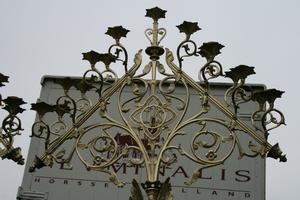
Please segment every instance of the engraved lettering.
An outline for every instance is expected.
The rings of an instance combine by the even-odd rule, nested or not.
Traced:
[[[246,182],[250,181],[250,175],[249,177],[250,171],[246,170],[239,170],[235,172],[237,173],[236,174],[238,177],[234,179],[238,182]]]
[[[173,173],[172,177],[175,177],[176,174],[183,174],[185,178],[188,178],[188,176],[186,172],[185,171],[182,166],[179,166],[175,172]]]
[[[225,180],[225,169],[222,169],[221,172],[221,180]]]
[[[35,177],[34,182],[40,182],[40,178]]]
[[[123,163],[119,165],[118,163],[118,166],[112,165],[112,168],[115,173],[117,173],[122,167],[123,171],[123,174],[126,174],[127,171],[126,168],[127,170],[126,163]]]
[[[228,192],[228,196],[234,196],[234,192]]]

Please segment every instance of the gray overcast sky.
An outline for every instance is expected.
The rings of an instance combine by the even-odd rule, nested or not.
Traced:
[[[288,157],[288,163],[280,163],[274,160],[268,159],[267,164],[267,200],[300,199],[298,180],[299,180],[299,156],[297,147],[300,139],[299,132],[297,127],[300,95],[298,87],[299,72],[298,59],[300,51],[300,29],[299,25],[300,17],[300,1],[294,0],[227,0],[221,1],[187,0],[183,1],[151,0],[108,1],[92,0],[79,1],[75,0],[53,0],[49,1],[35,0],[0,0],[0,72],[10,76],[10,83],[1,89],[2,96],[16,95],[22,97],[28,102],[35,102],[39,95],[40,89],[40,79],[44,74],[57,75],[80,76],[87,68],[87,64],[81,60],[81,53],[91,50],[104,51],[112,41],[104,34],[108,26],[122,25],[131,31],[123,42],[129,51],[131,61],[138,49],[147,47],[147,41],[143,35],[144,29],[151,25],[149,19],[144,18],[146,8],[157,6],[167,10],[167,18],[161,21],[161,25],[167,29],[168,33],[163,45],[174,51],[182,38],[175,26],[186,20],[191,21],[197,21],[202,29],[192,38],[199,43],[213,40],[218,41],[226,46],[223,50],[218,60],[222,62],[225,69],[241,64],[248,64],[256,67],[256,75],[249,78],[248,82],[255,83],[264,83],[270,88],[276,88],[287,91],[277,103],[277,107],[285,113],[287,126],[274,131],[270,137],[271,143],[280,142],[281,147]],[[6,200],[15,199],[18,186],[20,186],[24,168],[4,159],[0,164],[0,200]],[[17,138],[16,144],[23,148],[23,155],[27,154],[29,143],[30,126],[34,120],[34,113],[29,111],[21,115],[25,130],[22,137]],[[190,68],[186,67],[186,71],[193,75],[194,65]]]

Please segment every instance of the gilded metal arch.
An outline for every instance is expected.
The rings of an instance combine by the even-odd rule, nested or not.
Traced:
[[[39,120],[34,126],[42,125],[46,130],[45,134],[32,132],[32,136],[39,137],[47,142],[45,152],[34,161],[31,171],[44,166],[51,166],[54,161],[61,164],[65,162],[62,157],[66,156],[65,163],[71,163],[71,158],[76,154],[88,170],[94,170],[107,173],[110,179],[118,186],[122,185],[116,174],[107,168],[119,160],[131,150],[138,151],[141,156],[130,160],[130,164],[145,166],[148,182],[153,184],[159,182],[159,166],[164,165],[171,165],[176,161],[176,157],[167,155],[168,151],[177,150],[178,155],[184,156],[198,166],[186,184],[193,184],[201,174],[203,170],[224,163],[237,148],[241,159],[244,156],[253,157],[260,156],[265,157],[271,152],[270,156],[285,161],[285,157],[276,145],[271,145],[267,140],[270,131],[284,124],[284,115],[274,107],[275,99],[281,97],[283,92],[273,89],[262,91],[256,93],[246,86],[246,78],[255,73],[252,66],[240,65],[225,72],[220,62],[215,59],[224,46],[216,42],[203,43],[200,47],[190,37],[200,29],[196,22],[184,22],[177,26],[180,32],[184,33],[185,37],[176,50],[176,62],[171,50],[162,47],[161,42],[168,32],[163,28],[159,27],[158,20],[165,17],[165,11],[157,7],[147,10],[146,16],[154,20],[153,27],[146,29],[145,34],[150,43],[145,52],[151,58],[142,69],[142,49],[136,54],[131,68],[127,68],[128,62],[128,56],[126,48],[120,43],[120,39],[130,32],[121,26],[108,28],[107,34],[115,39],[115,43],[108,48],[108,53],[99,53],[92,51],[83,54],[85,60],[90,61],[91,67],[83,75],[84,85],[75,82],[71,84],[61,84],[66,93],[58,99],[55,105],[45,105],[39,104]],[[214,97],[209,89],[210,81],[219,77],[230,78],[233,82],[224,95],[224,101]],[[197,73],[201,82],[196,81],[183,71],[184,60],[195,56],[200,60],[200,56],[205,58],[206,62],[199,69]],[[250,101],[257,101],[259,109],[252,114],[252,124],[245,123],[238,115],[240,105]],[[45,121],[44,113],[56,112],[58,119],[56,123],[64,124],[64,133],[55,133],[50,122]],[[113,127],[124,131],[122,136],[128,136],[133,141],[131,145],[123,145],[121,153],[117,148],[121,146],[114,137],[119,134],[109,129]],[[125,74],[119,78],[110,65],[120,60],[124,68]],[[60,148],[68,140],[72,140],[76,143],[68,156]],[[189,148],[185,148],[180,144],[173,144],[177,138],[187,136],[191,139]],[[85,145],[81,140],[92,131],[99,128],[103,129]],[[67,91],[73,86],[80,89],[80,99],[73,99]],[[238,135],[239,131],[245,133],[250,137],[248,146],[242,145]],[[86,162],[84,156],[79,152],[84,149],[89,151],[94,159],[92,165]],[[216,124],[226,130],[227,136],[216,130],[211,130],[206,124],[208,123]],[[191,90],[199,97],[198,106],[191,105]],[[221,119],[216,116],[208,117],[213,107],[225,116]],[[96,103],[88,98],[88,91],[99,93]],[[85,127],[85,122],[96,115],[98,121]],[[107,141],[103,146],[95,149],[93,146],[100,140]],[[184,129],[195,124],[196,129],[187,134]],[[229,148],[221,155],[216,153],[226,144]],[[109,157],[105,158],[97,155],[102,152],[110,152]],[[202,135],[210,136],[212,142],[201,140]],[[175,94],[179,86],[184,92],[180,97]],[[199,148],[203,154],[206,149],[205,159],[198,155]],[[71,98],[64,104],[59,102],[61,98]],[[148,193],[149,199],[156,199],[156,194]],[[260,114],[260,126],[256,125],[258,114]],[[95,66],[99,61],[102,65],[103,70]],[[189,112],[190,106],[195,106],[194,113]],[[164,64],[159,60],[163,54],[165,59]],[[130,90],[130,96],[125,92],[125,88]],[[83,101],[82,109],[78,104]],[[267,128],[271,123],[275,126]],[[279,115],[278,120],[273,114]],[[112,76],[105,76],[108,72]],[[118,113],[113,117],[112,113]]]

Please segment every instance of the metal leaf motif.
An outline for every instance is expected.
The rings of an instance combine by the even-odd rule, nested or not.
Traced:
[[[165,18],[165,15],[167,11],[165,10],[163,10],[158,7],[153,7],[155,8],[147,9],[146,10],[146,15],[144,16],[152,18],[154,21],[158,21],[161,18]]]
[[[213,60],[215,56],[219,55],[221,53],[220,50],[225,46],[217,42],[208,42],[206,43],[202,43],[204,44],[200,47],[198,48],[200,49],[199,54],[203,57],[204,57],[208,60]]]
[[[191,22],[185,21],[181,24],[176,26],[179,30],[179,31],[184,33],[188,36],[189,36],[198,31],[202,29],[200,28],[199,27],[197,22]]]
[[[64,114],[69,113],[70,113],[71,109],[69,105],[71,103],[68,101],[63,102],[65,103],[59,104],[54,106],[54,110],[61,118]]]
[[[37,112],[40,116],[42,116],[49,112],[53,112],[54,110],[54,106],[46,103],[44,102],[38,102],[40,103],[35,103],[31,104],[31,110],[33,110]]]
[[[100,61],[104,63],[107,67],[108,66],[113,62],[116,62],[116,57],[109,53],[101,54],[94,51],[89,51],[91,52],[83,53],[82,52],[83,56],[83,60],[87,60],[89,61],[91,65],[95,65],[96,63]]]
[[[168,177],[164,183],[162,185],[159,192],[158,197],[157,199],[160,200],[173,200],[172,189],[171,189],[170,178]]]
[[[107,66],[109,66],[112,62],[116,62],[116,57],[113,55],[109,53],[104,53],[106,54],[100,54],[100,61],[102,62]]]
[[[112,27],[109,27],[106,33],[104,33],[110,36],[116,40],[118,40],[116,41],[120,40],[121,37],[126,37],[127,33],[130,32],[130,31],[126,29],[121,26],[116,26]]]
[[[18,163],[16,164],[23,165],[24,163],[24,159],[21,153],[21,149],[22,148],[19,147],[11,149],[8,153],[3,156],[2,159],[10,159],[16,162]]]
[[[88,91],[89,91],[94,88],[94,86],[90,84],[88,84],[85,80],[81,79],[82,80],[78,80],[76,85],[74,86],[83,94],[84,94]]]
[[[280,162],[286,162],[287,160],[286,155],[283,155],[283,153],[280,148],[278,143],[276,143],[276,144],[272,146],[271,150],[268,152],[267,157],[272,157],[270,158],[278,159],[279,157]]]
[[[225,77],[231,78],[235,83],[239,81],[240,80],[244,80],[250,75],[255,74],[254,67],[252,67],[244,65],[240,65],[234,68],[231,68],[230,71],[225,72]]]
[[[131,197],[129,197],[129,200],[143,200],[142,192],[141,192],[138,182],[134,179],[133,178],[131,192]]]
[[[256,92],[253,95],[252,99],[253,101],[257,101],[260,104],[264,104],[266,102],[271,103],[269,104],[274,103],[277,98],[281,98],[281,97],[284,92],[276,89],[267,89],[267,90]]]
[[[55,80],[55,82],[61,85],[65,91],[68,91],[71,87],[75,85],[75,83],[74,79],[71,79],[70,77],[66,77],[62,79],[59,79]]]
[[[8,80],[9,76],[6,76],[1,73],[0,74],[0,87],[4,86],[3,82],[4,83],[8,83],[9,81]]]
[[[83,60],[87,60],[89,61],[91,65],[93,65],[100,61],[101,59],[100,60],[100,55],[99,53],[92,50],[90,52],[82,53],[83,55]]]
[[[22,98],[19,98],[14,96],[10,96],[3,100],[3,101],[5,104],[5,105],[4,109],[8,111],[9,113],[13,115],[18,115],[16,114],[21,113],[26,109],[21,108],[20,106],[24,104],[26,104],[26,102],[24,102]]]

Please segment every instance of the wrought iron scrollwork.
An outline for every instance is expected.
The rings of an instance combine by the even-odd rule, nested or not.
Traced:
[[[219,43],[211,41],[212,42],[203,43],[199,48],[194,41],[190,39],[192,34],[202,29],[198,28],[198,23],[194,22],[189,22],[185,21],[176,27],[182,32],[185,33],[186,37],[179,45],[177,48],[177,57],[179,64],[179,68],[182,69],[182,63],[185,57],[197,56],[201,55],[202,57],[206,58],[206,62],[200,69],[198,75],[199,80],[204,83],[206,88],[208,89],[208,81],[223,75],[223,71],[221,63],[215,60],[215,57],[221,53],[220,50],[225,46]]]
[[[233,85],[229,88],[227,90],[224,95],[225,101],[227,105],[232,105],[234,109],[236,115],[239,107],[239,104],[244,103],[251,100],[252,94],[252,93],[251,89],[246,86],[245,87],[245,82],[246,78],[250,75],[255,74],[254,69],[254,67],[252,67],[244,65],[240,65],[238,66],[230,69],[230,71],[225,72],[225,77],[229,78],[233,81]],[[231,99],[231,104],[228,99],[229,95]]]
[[[207,62],[200,70],[199,73],[199,80],[204,82],[206,85],[207,88],[208,86],[208,80],[216,78],[223,75],[223,71],[221,63],[217,62],[219,61],[214,60],[216,56],[220,54],[221,53],[220,51],[224,46],[221,44],[217,42],[209,42],[205,43],[202,43],[204,44],[200,47],[199,48],[199,52],[198,52],[201,56],[206,58]]]
[[[285,125],[285,119],[283,113],[274,107],[274,103],[277,98],[281,98],[281,97],[284,92],[276,89],[266,89],[268,90],[258,91],[260,92],[255,92],[252,97],[253,100],[258,102],[259,104],[259,109],[252,114],[252,122],[255,127],[259,130],[261,129],[255,124],[255,121],[258,120],[260,121],[260,124],[264,133],[266,137],[268,140],[269,132],[272,130],[282,125]]]
[[[109,27],[107,32],[105,33],[115,39],[116,43],[116,44],[111,45],[108,50],[108,53],[115,56],[116,58],[116,60],[121,61],[124,66],[125,70],[125,73],[127,73],[128,69],[127,67],[128,63],[128,54],[124,46],[120,43],[120,39],[123,37],[127,37],[126,36],[129,31],[121,26],[117,26],[113,27]],[[121,55],[121,54],[123,54],[123,59]]]
[[[182,63],[185,57],[196,56],[198,56],[197,47],[196,43],[192,40],[190,40],[190,36],[194,33],[202,29],[199,28],[199,27],[197,22],[192,22],[184,21],[183,23],[177,26],[177,27],[179,30],[179,31],[184,33],[186,37],[179,45],[177,48],[177,56],[179,64],[179,68],[182,69]],[[184,53],[183,55],[182,53],[182,48]]]
[[[283,124],[284,120],[283,114],[273,107],[275,99],[280,97],[283,92],[273,89],[260,92],[255,92],[244,83],[247,77],[255,73],[253,68],[245,65],[240,65],[223,74],[222,64],[215,60],[224,46],[217,42],[207,42],[198,47],[194,41],[190,39],[192,34],[200,30],[197,23],[185,21],[177,28],[187,36],[178,46],[177,51],[178,67],[174,62],[173,54],[169,49],[161,47],[161,40],[167,35],[165,29],[159,27],[158,20],[165,17],[166,11],[156,7],[147,10],[146,17],[153,18],[153,27],[146,30],[145,34],[151,44],[145,51],[150,60],[141,71],[138,70],[142,65],[141,50],[135,56],[132,68],[127,68],[128,57],[126,49],[120,44],[120,39],[126,36],[129,31],[121,26],[110,27],[106,34],[114,38],[116,43],[109,47],[108,53],[103,54],[92,51],[83,54],[84,60],[88,60],[91,66],[84,74],[82,79],[75,81],[68,78],[58,82],[64,90],[64,94],[57,98],[57,102],[40,102],[32,105],[32,109],[37,111],[39,117],[32,129],[32,135],[45,140],[45,153],[36,159],[31,170],[45,166],[50,166],[55,162],[70,166],[72,157],[77,155],[87,169],[107,173],[110,180],[120,187],[124,184],[110,168],[121,159],[127,159],[127,167],[142,166],[146,169],[147,181],[143,186],[149,199],[173,199],[168,178],[165,184],[161,184],[158,177],[160,166],[171,165],[177,161],[177,157],[182,156],[198,165],[186,184],[192,184],[199,178],[203,170],[222,164],[232,155],[235,148],[239,149],[239,158],[246,157],[267,156],[287,161],[277,144],[273,146],[266,141],[269,131]],[[205,84],[200,84],[185,73],[182,69],[184,58],[200,55],[206,59],[206,63],[199,69],[199,80]],[[224,94],[225,100],[221,101],[209,93],[210,80],[221,76],[232,78],[233,84]],[[238,115],[240,104],[250,101],[257,101],[259,109],[252,114],[252,126],[240,119]],[[124,75],[120,79],[110,65],[120,60],[125,69]],[[138,185],[134,180],[131,199],[142,199],[141,192]],[[250,139],[247,144],[242,143],[240,139],[241,131]],[[59,120],[49,123],[46,119],[46,115],[55,115]],[[68,141],[72,141],[72,148],[67,150],[61,147]],[[71,88],[77,88],[81,94],[74,95],[69,92]],[[61,125],[63,132],[55,132],[57,123]],[[104,71],[95,65],[99,62],[104,63]],[[191,99],[191,91],[198,96],[197,100]],[[96,121],[86,123],[92,116],[96,116]],[[181,144],[182,139],[189,140],[189,145]],[[159,60],[164,53],[166,65]],[[211,117],[212,110],[220,115]],[[99,97],[92,96],[96,92]],[[261,122],[258,126],[256,120]]]
[[[14,147],[14,140],[15,136],[20,135],[23,130],[20,118],[17,115],[21,113],[25,110],[21,106],[25,103],[22,98],[19,98],[15,96],[10,96],[4,99],[3,98],[1,94],[0,95],[0,108],[7,111],[8,115],[2,120],[2,124],[0,130],[0,157],[3,159],[10,159],[14,161],[18,164],[23,165],[24,163],[24,159],[21,153],[21,148],[19,147]],[[0,73],[0,87],[5,86],[5,83],[9,83],[8,82],[9,77],[4,75]]]

